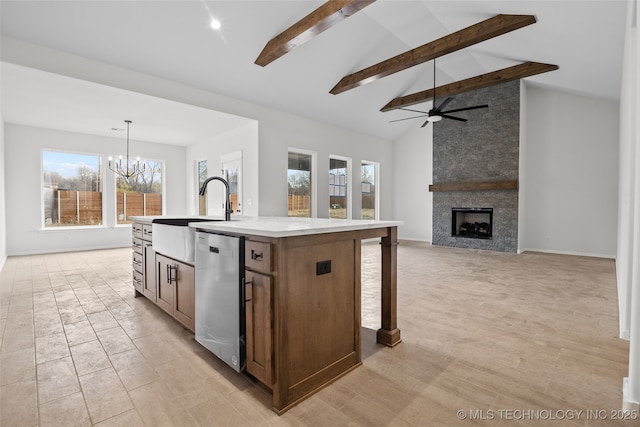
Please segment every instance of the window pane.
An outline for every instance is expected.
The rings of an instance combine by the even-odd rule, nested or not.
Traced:
[[[289,152],[288,157],[288,217],[311,217],[311,172],[312,156],[305,154]]]
[[[329,217],[332,218],[347,219],[347,170],[348,164],[346,160],[332,159],[330,159],[329,182]]]
[[[117,224],[131,224],[130,216],[163,215],[162,204],[162,182],[163,176],[162,172],[163,164],[161,161],[151,161],[147,160],[143,162],[145,166],[143,173],[131,178],[126,179],[116,174],[116,204]]]
[[[361,219],[376,219],[376,214],[375,210],[376,202],[376,189],[375,185],[376,179],[375,175],[376,171],[375,164],[366,163],[362,163],[361,168],[361,192],[362,196],[361,211]]]
[[[43,151],[43,190],[44,194],[43,213],[43,222],[45,227],[76,226],[93,226],[103,224],[102,207],[101,161],[99,156],[72,153]]]
[[[198,188],[201,188],[207,178],[207,161],[203,160],[198,162],[197,166],[198,170]],[[207,193],[202,196],[198,195],[198,199],[199,215],[207,215]]]
[[[229,197],[231,205],[232,212],[235,214],[241,214],[239,187],[239,176],[240,172],[239,161],[232,161],[224,164],[224,178],[228,181],[229,187]]]

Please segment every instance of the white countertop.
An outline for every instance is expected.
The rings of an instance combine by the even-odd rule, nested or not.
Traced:
[[[403,225],[402,221],[328,219],[324,218],[269,217],[268,217],[247,217],[239,219],[233,219],[229,222],[223,221],[190,223],[189,227],[210,231],[214,231],[270,237],[288,237],[302,235],[315,234],[391,227]]]

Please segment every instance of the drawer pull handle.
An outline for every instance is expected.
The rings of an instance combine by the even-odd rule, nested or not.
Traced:
[[[173,283],[177,283],[177,272],[178,268],[177,265],[172,266],[168,264],[167,265],[167,282],[170,286]],[[174,269],[176,273],[174,277],[173,273]]]
[[[261,253],[256,252],[253,250],[251,250],[251,259],[254,260],[262,259],[263,258],[263,254],[260,252]]]

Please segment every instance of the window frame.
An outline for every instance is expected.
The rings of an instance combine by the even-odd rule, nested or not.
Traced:
[[[117,186],[117,178],[115,172],[109,171],[111,172],[113,193],[113,213],[114,227],[118,228],[123,227],[131,227],[133,223],[119,223],[118,217],[117,206],[118,189]],[[140,158],[140,161],[146,163],[150,161],[153,162],[159,162],[161,165],[162,176],[161,189],[162,187],[161,196],[162,201],[161,206],[161,215],[166,215],[166,182],[165,178],[166,164],[165,160],[157,159],[144,158]]]
[[[200,215],[206,216],[208,211],[208,200],[207,193],[203,196],[199,196],[199,190],[202,184],[200,180],[200,164],[204,162],[206,165],[206,174],[208,178],[209,162],[207,158],[203,158],[194,160],[194,171],[196,186],[197,187],[195,197],[195,211]],[[204,206],[204,213],[201,212],[201,210]]]
[[[361,188],[362,180],[362,167],[365,165],[370,165],[374,167],[374,207],[374,220],[379,220],[380,216],[380,185],[379,187],[380,179],[380,162],[364,160],[361,160],[360,165],[360,184],[361,204],[360,208],[361,210],[360,216],[362,220],[362,192]]]
[[[232,183],[229,179],[228,172],[234,166],[236,166],[238,176],[237,177],[236,197],[237,197],[235,206],[231,205],[232,211],[231,216],[234,217],[242,216],[243,206],[243,154],[242,150],[236,151],[221,155],[220,159],[222,175],[228,182],[231,188]],[[226,203],[223,192],[222,197],[222,205],[223,207]]]
[[[76,230],[97,229],[108,228],[107,221],[107,204],[105,195],[105,177],[106,179],[104,156],[100,154],[88,152],[46,148],[40,149],[40,180],[39,184],[40,188],[40,211],[39,215],[40,225],[40,231],[48,232],[55,231]],[[102,219],[101,224],[93,225],[71,225],[65,226],[47,227],[45,223],[45,198],[44,175],[45,173],[44,158],[44,152],[58,153],[74,155],[90,156],[98,158],[99,175],[101,191],[101,215]]]
[[[346,182],[346,219],[351,219],[353,210],[352,205],[352,189],[353,185],[352,178],[352,158],[337,155],[333,155],[329,154],[329,168],[328,173],[331,174],[331,160],[335,160],[342,161],[346,162],[346,172],[345,176]],[[329,204],[328,217],[331,218],[331,205],[330,201],[331,193],[331,185],[329,182]]]
[[[285,183],[287,190],[286,192],[288,200],[288,170],[289,172],[288,164],[289,154],[299,154],[311,156],[310,168],[311,166],[310,177],[311,181],[310,192],[310,218],[317,218],[317,152],[308,150],[291,147],[288,147],[287,152],[287,179]],[[287,204],[287,218],[289,212]]]

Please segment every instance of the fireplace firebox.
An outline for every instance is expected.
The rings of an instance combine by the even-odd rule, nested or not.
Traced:
[[[493,212],[493,208],[467,208],[452,208],[452,226],[451,233],[452,237],[458,237],[484,239],[492,239]]]

